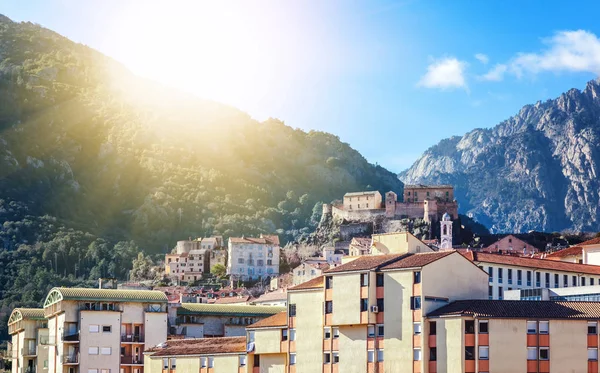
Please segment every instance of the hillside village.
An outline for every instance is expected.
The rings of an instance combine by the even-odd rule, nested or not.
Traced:
[[[528,334],[535,327],[541,337],[534,360],[541,366],[560,363],[548,356],[548,342],[541,342],[550,327],[552,338],[567,338],[562,331],[564,315],[551,307],[582,313],[582,325],[595,330],[596,340],[584,348],[577,343],[562,347],[573,353],[597,354],[597,323],[600,319],[600,307],[581,309],[580,301],[600,301],[600,237],[574,245],[536,246],[520,235],[504,235],[481,247],[466,247],[455,242],[458,213],[451,186],[406,186],[401,203],[395,193],[363,192],[346,193],[341,203],[323,205],[323,220],[339,220],[340,238],[289,259],[290,245],[282,248],[278,236],[262,234],[257,237],[208,237],[178,241],[157,272],[163,274],[160,283],[146,281],[115,284],[115,279],[101,280],[97,289],[53,288],[40,308],[14,308],[8,322],[11,339],[4,354],[5,368],[19,373],[56,372],[68,373],[117,371],[131,373],[175,371],[178,365],[202,372],[229,372],[234,368],[241,372],[394,371],[409,364],[415,372],[457,371],[478,372],[503,362],[500,357],[489,355],[494,343],[509,343],[516,354],[529,349],[516,342],[516,335],[497,335],[494,341],[482,333],[500,333],[501,323],[526,324]],[[400,224],[404,219],[423,221],[427,229],[425,238],[419,238]],[[447,357],[452,344],[466,351],[460,363]],[[385,309],[399,309],[406,318],[386,317]],[[444,323],[455,331],[434,338]],[[527,358],[513,362],[517,365],[530,366],[529,354]],[[410,332],[411,338],[400,337],[405,329]],[[552,306],[532,301],[553,301]],[[475,342],[469,335],[479,333]]]

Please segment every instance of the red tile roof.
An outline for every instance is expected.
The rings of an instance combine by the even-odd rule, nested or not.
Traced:
[[[431,263],[454,253],[454,251],[442,251],[438,252],[434,252],[422,253],[413,254],[402,259],[386,265],[381,268],[381,270],[400,269],[405,268],[409,268],[422,267],[427,265]]]
[[[258,238],[248,237],[232,237],[228,239],[234,243],[240,243],[261,244],[266,244],[279,245],[280,243],[278,235],[262,235]]]
[[[426,316],[431,317],[439,317],[468,316],[482,318],[513,318],[534,319],[538,318],[547,319],[600,319],[600,302],[560,301],[521,301],[517,300],[513,301],[509,300],[459,300],[437,309]]]
[[[350,262],[333,268],[324,273],[334,273],[356,271],[363,271],[379,269],[383,270],[421,267],[454,253],[453,251],[444,251],[440,252],[434,252],[410,254],[400,254],[372,255],[362,256]]]
[[[279,327],[283,327],[287,326],[287,311],[283,311],[274,315],[259,321],[255,323],[248,326],[249,329],[256,328]]]
[[[324,278],[323,276],[319,276],[317,277],[305,282],[292,287],[288,288],[288,291],[299,290],[304,290],[322,288],[324,287]]]
[[[246,353],[246,337],[219,337],[217,338],[187,339],[179,340],[169,340],[165,343],[165,347],[153,347],[145,352],[153,352],[152,356],[170,356],[193,355],[213,354],[236,353]]]
[[[216,299],[214,303],[217,304],[227,304],[244,303],[250,300],[250,296],[243,296],[241,297],[235,296],[231,297],[225,297]]]
[[[579,244],[579,246],[592,245],[596,245],[600,244],[600,237],[597,237]]]
[[[546,256],[548,258],[560,258],[570,256],[582,255],[582,247],[578,246],[574,246],[561,250],[557,251]]]
[[[582,273],[589,274],[600,275],[600,266],[572,263],[560,261],[532,258],[520,257],[487,253],[475,252],[471,251],[466,253],[460,253],[472,261],[478,262],[500,264],[539,269],[553,270],[556,271]]]

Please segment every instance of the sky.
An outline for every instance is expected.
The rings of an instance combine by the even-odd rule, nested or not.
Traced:
[[[235,106],[258,120],[277,117],[293,128],[331,132],[359,151],[368,160],[396,172],[406,169],[428,148],[444,138],[463,134],[475,128],[491,127],[517,113],[522,106],[553,98],[572,88],[584,89],[586,82],[600,75],[600,22],[600,2],[537,0],[520,1],[400,0],[375,1],[331,0],[160,1],[143,0],[0,0],[0,13],[16,21],[30,21],[51,29],[77,42],[85,44],[121,62],[134,73],[209,99]]]

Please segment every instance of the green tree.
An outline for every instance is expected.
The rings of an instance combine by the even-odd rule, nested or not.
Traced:
[[[214,275],[216,276],[220,279],[224,278],[226,275],[226,268],[223,264],[217,263],[219,264],[216,264],[212,267],[210,272]]]
[[[133,260],[132,265],[132,269],[130,272],[130,276],[131,280],[148,280],[153,278],[152,270],[153,262],[149,256],[145,256],[143,252],[139,252],[137,258]]]

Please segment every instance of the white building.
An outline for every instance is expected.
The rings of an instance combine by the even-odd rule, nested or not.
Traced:
[[[261,278],[268,276],[277,276],[279,273],[279,267],[280,249],[278,236],[274,235],[262,235],[258,238],[250,238],[246,237],[236,238],[230,238],[228,244],[228,258],[227,273],[238,279],[245,280]]]
[[[44,309],[16,308],[10,315],[8,323],[9,332],[11,339],[12,372],[21,373],[30,373],[43,372],[48,360],[48,334],[47,321],[44,315]]]

